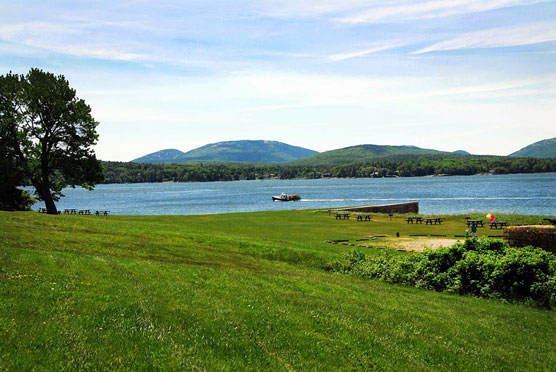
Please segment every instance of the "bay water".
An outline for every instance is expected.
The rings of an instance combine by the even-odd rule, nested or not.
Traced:
[[[110,214],[129,215],[171,215],[223,213],[280,210],[330,208],[359,205],[377,205],[415,201],[419,202],[420,214],[496,213],[512,213],[534,215],[556,215],[556,173],[544,174],[492,175],[437,177],[350,179],[235,181],[227,182],[115,184],[98,185],[92,192],[78,187],[64,189],[65,196],[57,204],[59,211],[68,208],[98,210],[109,210]],[[282,192],[301,195],[301,202],[273,202],[271,196]],[[43,207],[45,203],[39,202],[33,208]]]

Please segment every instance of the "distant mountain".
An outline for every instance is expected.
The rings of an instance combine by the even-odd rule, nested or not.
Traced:
[[[132,160],[132,162],[141,163],[149,163],[153,164],[168,163],[180,162],[178,159],[184,155],[184,152],[180,151],[176,149],[164,149],[166,150],[161,150],[157,152],[149,154],[139,158]]]
[[[556,136],[555,138],[547,139],[536,142],[521,149],[507,156],[514,157],[522,157],[545,158],[556,158]]]
[[[287,162],[316,154],[318,154],[318,152],[304,148],[290,145],[275,141],[251,140],[242,140],[240,141],[229,141],[210,144],[192,150],[185,153],[175,149],[162,150],[139,158],[131,161],[138,163],[179,163],[199,161],[234,162],[254,162],[277,163]]]
[[[424,149],[414,146],[399,146],[377,145],[368,144],[364,145],[353,146],[324,152],[291,162],[291,164],[300,165],[311,165],[315,166],[322,165],[340,165],[356,163],[368,162],[380,159],[391,158],[408,158],[412,156],[453,154],[436,150],[428,149]]]
[[[470,155],[470,153],[464,150],[455,150],[457,151],[453,151],[452,154],[465,155]]]

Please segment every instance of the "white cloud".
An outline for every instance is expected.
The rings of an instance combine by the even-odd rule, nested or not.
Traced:
[[[333,54],[328,56],[327,59],[331,61],[340,61],[349,59],[363,56],[375,53],[386,50],[397,48],[406,45],[406,43],[394,42],[388,42],[386,43],[382,43],[383,45],[378,46],[368,49],[344,53]]]
[[[383,1],[355,0],[322,0],[318,1],[308,0],[264,0],[257,3],[254,7],[258,13],[266,16],[275,17],[291,18],[310,17],[334,13],[340,13],[360,9],[366,7],[379,5]]]
[[[549,1],[551,0],[496,0],[492,1],[478,0],[435,0],[433,1],[413,1],[395,2],[393,5],[372,7],[353,15],[340,18],[339,21],[347,23],[373,23],[417,19],[424,19],[437,18],[464,14],[482,12],[507,7],[522,5],[529,5]]]
[[[323,0],[319,1],[305,0],[267,0],[258,2],[255,8],[260,14],[273,17],[293,18],[337,15],[339,21],[345,23],[371,23],[418,19],[436,18],[464,14],[482,12],[501,8],[524,5],[529,5],[552,1],[550,0],[399,0],[395,1],[357,0]]]
[[[461,49],[504,47],[534,44],[556,40],[556,22],[548,22],[531,25],[491,29],[466,33],[455,38],[437,43],[422,49],[415,52],[415,54],[425,53],[435,51],[443,51]]]
[[[90,37],[96,32],[88,26],[97,25],[94,23],[89,25],[85,24],[71,24],[40,22],[30,22],[0,26],[0,39],[23,46],[41,49],[64,54],[83,57],[88,57],[112,60],[119,60],[130,61],[142,59],[147,59],[146,55],[133,51],[130,43],[123,44],[121,41],[114,40],[110,41],[108,35],[94,35],[97,37]]]

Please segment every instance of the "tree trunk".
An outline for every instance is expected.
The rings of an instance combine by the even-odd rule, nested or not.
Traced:
[[[41,141],[41,173],[40,188],[38,189],[40,197],[44,201],[47,210],[47,214],[58,214],[56,206],[52,196],[49,177],[50,171],[48,156],[49,152],[49,138],[48,132]]]
[[[44,200],[46,206],[47,212],[47,214],[58,214],[57,208],[53,199],[50,193],[51,192],[47,192],[47,196],[48,195]]]
[[[45,203],[47,214],[58,214],[58,213],[54,200],[48,187],[41,187],[37,189],[40,197]]]

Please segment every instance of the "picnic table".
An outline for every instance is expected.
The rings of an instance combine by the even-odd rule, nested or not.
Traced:
[[[357,221],[371,221],[372,216],[370,215],[357,215]]]
[[[39,213],[47,213],[47,209],[43,207],[39,207],[38,210]]]
[[[466,221],[466,225],[469,227],[474,226],[472,225],[479,227],[477,226],[484,227],[484,224],[482,220],[472,220],[470,219]]]
[[[91,214],[91,211],[88,209],[83,209],[85,210],[80,210],[79,209],[78,214],[89,215]]]
[[[78,212],[78,210],[77,209],[73,209],[69,208],[71,209],[64,209],[64,214],[77,214]]]
[[[97,210],[95,213],[95,215],[100,216],[98,215],[102,215],[107,216],[109,213],[109,211],[105,210],[106,211],[101,211]]]
[[[435,224],[442,224],[442,219],[440,218],[426,218],[425,221],[426,226],[428,224],[432,225]]]
[[[422,224],[423,220],[423,218],[421,217],[407,217],[406,221],[407,221],[408,225],[410,223],[418,223]]]
[[[335,216],[336,219],[348,219],[350,218],[350,214],[348,213],[341,213],[337,212]]]
[[[501,222],[490,222],[490,229],[496,228],[494,229],[502,228],[508,226],[508,223],[503,221],[499,221]]]

